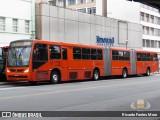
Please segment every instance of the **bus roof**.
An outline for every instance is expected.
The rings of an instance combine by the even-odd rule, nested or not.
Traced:
[[[46,40],[34,40],[35,43],[39,43],[50,44],[62,45],[73,46],[80,47],[84,47],[97,48],[103,48],[103,46],[90,45],[84,44],[78,44],[63,42],[50,41]]]
[[[157,55],[158,52],[151,51],[145,50],[136,50],[136,52],[149,53],[156,53]]]

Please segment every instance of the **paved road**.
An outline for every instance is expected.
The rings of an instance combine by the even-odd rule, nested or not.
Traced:
[[[143,76],[136,77],[132,77],[125,79],[118,79],[118,78],[96,81],[74,82],[64,83],[56,85],[52,85],[45,83],[40,83],[36,86],[32,86],[27,83],[17,83],[0,82],[0,111],[136,111],[131,107],[131,103],[132,103],[139,99],[143,99],[147,101],[152,106],[147,110],[154,111],[160,111],[160,74],[156,74],[148,77],[141,77]],[[87,119],[95,120],[99,119],[110,120],[125,120],[130,118],[104,118],[55,118],[54,119],[71,120],[69,119],[78,120]],[[131,118],[134,120],[144,120],[156,120],[160,119],[160,118]],[[15,120],[18,118],[10,118]],[[52,119],[54,118],[45,118],[46,119]],[[44,118],[42,118],[39,120],[43,120]]]

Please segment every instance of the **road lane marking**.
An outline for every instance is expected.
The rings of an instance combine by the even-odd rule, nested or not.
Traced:
[[[0,88],[0,91],[8,90],[19,89],[28,88],[26,87],[10,87],[8,88]]]
[[[52,94],[65,93],[74,92],[81,91],[90,90],[102,88],[106,87],[107,88],[119,86],[131,85],[129,84],[133,85],[134,83],[134,85],[142,83],[145,84],[143,83],[156,82],[160,80],[155,80],[153,81],[147,81],[143,82],[145,81],[141,82],[124,83],[120,84],[119,84],[107,86],[108,85],[101,86],[97,86],[85,87],[76,89],[64,90],[59,90],[48,92],[35,93],[31,94],[21,95],[14,96],[4,97],[0,97],[0,100],[3,100],[17,98],[21,98],[34,96],[47,95]],[[27,87],[20,87],[23,88],[29,88]],[[18,88],[17,86],[16,90]]]

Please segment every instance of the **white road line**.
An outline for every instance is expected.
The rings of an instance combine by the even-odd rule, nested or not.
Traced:
[[[9,90],[17,89],[28,88],[26,87],[11,87],[9,88],[0,88],[0,91]]]

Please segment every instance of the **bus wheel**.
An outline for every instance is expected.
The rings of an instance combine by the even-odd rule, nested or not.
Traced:
[[[123,69],[122,73],[122,77],[125,78],[127,78],[127,70],[125,69]]]
[[[150,70],[151,69],[147,68],[146,75],[149,76],[150,76]]]
[[[53,71],[51,74],[50,83],[55,84],[61,83],[60,82],[60,75],[57,71]]]
[[[100,76],[100,74],[98,70],[97,69],[93,71],[93,79],[95,80],[99,80]]]

